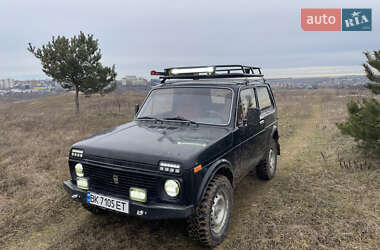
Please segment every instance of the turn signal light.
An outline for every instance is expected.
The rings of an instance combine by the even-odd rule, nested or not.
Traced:
[[[202,165],[200,164],[193,169],[194,173],[196,173],[202,170]]]

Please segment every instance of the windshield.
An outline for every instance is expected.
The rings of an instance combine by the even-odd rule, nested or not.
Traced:
[[[227,125],[230,120],[232,100],[232,90],[224,88],[186,87],[174,87],[176,88],[159,89],[153,90],[142,107],[138,115],[137,119],[148,118],[153,118],[165,120],[177,120],[190,121],[200,123],[220,125]]]

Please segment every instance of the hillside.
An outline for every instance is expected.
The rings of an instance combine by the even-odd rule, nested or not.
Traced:
[[[279,110],[281,154],[279,161],[277,176],[269,182],[260,181],[254,176],[247,176],[234,192],[234,207],[231,225],[227,238],[217,249],[224,249],[375,249],[380,246],[380,166],[374,160],[356,152],[352,140],[340,135],[335,124],[345,118],[346,112],[345,103],[354,98],[359,98],[358,94],[344,90],[280,90],[275,93]],[[144,93],[132,92],[122,97],[106,96],[81,97],[81,113],[79,117],[74,116],[73,98],[70,94],[10,103],[0,103],[0,249],[117,249],[165,249],[169,248],[198,249],[199,245],[186,237],[184,221],[147,221],[112,214],[98,217],[92,215],[70,199],[63,189],[62,182],[69,178],[67,162],[70,145],[83,138],[133,119],[134,104],[143,102]],[[360,92],[361,96],[368,92]]]

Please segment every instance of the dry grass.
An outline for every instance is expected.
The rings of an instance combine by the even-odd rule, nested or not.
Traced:
[[[269,182],[262,182],[251,176],[245,178],[235,191],[235,203],[231,227],[227,238],[219,248],[250,249],[378,249],[380,245],[380,181],[380,171],[376,162],[356,152],[351,139],[341,136],[334,125],[346,116],[345,103],[352,98],[358,98],[356,93],[332,90],[302,91],[276,91],[280,118],[281,154],[277,177]],[[101,248],[151,249],[200,248],[197,244],[186,237],[184,221],[147,221],[115,215],[96,217],[88,213],[66,195],[62,187],[63,180],[69,179],[67,164],[68,151],[71,144],[94,133],[132,120],[134,104],[143,100],[144,93],[128,93],[123,100],[120,113],[114,96],[82,98],[82,112],[80,117],[73,116],[72,95],[55,96],[9,104],[0,103],[0,248],[68,249]],[[340,162],[346,160],[366,161],[373,165],[370,169],[344,168]],[[359,95],[369,95],[365,91]]]

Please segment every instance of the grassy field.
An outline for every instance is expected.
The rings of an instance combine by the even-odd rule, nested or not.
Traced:
[[[234,207],[231,225],[227,238],[217,249],[380,249],[380,170],[379,163],[356,151],[352,140],[340,135],[335,125],[346,116],[345,103],[368,93],[332,90],[291,90],[275,92],[279,110],[281,154],[279,161],[277,176],[269,182],[260,181],[254,176],[247,176],[234,192]],[[133,118],[134,104],[142,101],[144,93],[133,92],[121,98],[110,95],[105,97],[95,96],[89,98],[81,97],[82,113],[78,118],[73,114],[73,96],[69,94],[12,103],[0,103],[0,249],[198,249],[199,245],[186,237],[185,223],[181,220],[147,221],[112,214],[98,217],[92,215],[68,197],[62,187],[62,182],[70,178],[67,165],[68,153],[71,144],[94,133],[127,122]]]

